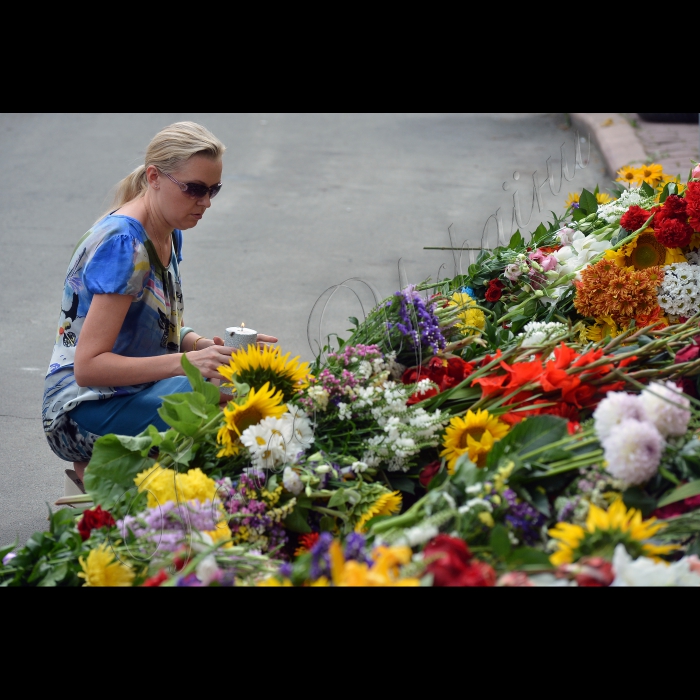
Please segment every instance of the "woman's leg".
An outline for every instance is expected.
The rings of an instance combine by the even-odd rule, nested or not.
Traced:
[[[87,466],[89,462],[73,462],[73,468],[75,472],[78,479],[83,482],[84,473]]]

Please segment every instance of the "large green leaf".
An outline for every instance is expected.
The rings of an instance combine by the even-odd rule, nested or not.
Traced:
[[[151,443],[151,438],[145,430],[140,436],[132,437],[109,434],[98,439],[95,444],[91,460],[83,478],[87,492],[93,497],[95,503],[106,509],[112,508],[126,492],[135,489],[134,478],[141,471],[154,464],[154,460],[141,454]]]
[[[214,405],[218,405],[220,398],[220,393],[218,388],[209,382],[205,381],[200,371],[189,362],[185,353],[183,353],[181,363],[188,379],[194,391],[203,396],[206,402]]]
[[[166,423],[184,435],[192,437],[212,418],[219,412],[218,405],[214,405],[207,401],[206,397],[202,394],[194,392],[187,392],[164,396],[162,405],[157,412]]]
[[[649,197],[654,195],[654,188],[651,187],[648,183],[644,182],[643,181],[641,188],[640,187],[641,192],[644,196]]]
[[[495,443],[488,456],[487,464],[489,468],[495,467],[503,457],[521,456],[560,440],[567,435],[567,421],[557,416],[547,415],[528,417],[513,427],[503,439]],[[537,454],[537,461],[539,462],[547,459],[547,450]]]
[[[700,494],[700,480],[694,480],[679,487],[668,493],[658,501],[657,507],[662,507],[686,498],[689,498]]]
[[[583,189],[579,201],[579,207],[588,215],[595,213],[597,211],[598,205],[595,195],[590,192],[586,189]]]

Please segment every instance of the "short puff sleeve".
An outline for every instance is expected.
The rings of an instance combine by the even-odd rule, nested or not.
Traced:
[[[91,294],[117,294],[134,296],[138,302],[141,299],[146,280],[150,270],[150,263],[145,246],[136,238],[127,234],[118,234],[110,237],[99,245],[83,270],[83,284]]]

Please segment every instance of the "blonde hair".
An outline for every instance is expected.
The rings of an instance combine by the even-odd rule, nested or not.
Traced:
[[[172,124],[156,134],[149,144],[144,159],[144,164],[139,166],[117,184],[112,206],[102,217],[129,202],[143,196],[148,188],[146,168],[152,164],[162,172],[170,174],[193,155],[201,155],[214,159],[221,158],[226,149],[222,142],[204,127],[194,122],[185,121]]]

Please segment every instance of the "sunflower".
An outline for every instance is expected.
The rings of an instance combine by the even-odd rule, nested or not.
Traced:
[[[645,542],[667,525],[653,518],[643,521],[641,512],[632,508],[627,510],[622,499],[618,497],[606,511],[593,504],[590,505],[585,527],[563,522],[557,523],[555,527],[549,530],[550,536],[557,540],[558,550],[551,555],[550,562],[556,566],[577,561],[580,557],[595,555],[611,558],[617,544],[622,543],[633,558],[641,556],[649,557],[657,561],[663,561],[659,557],[677,549],[677,545],[655,545]]]
[[[619,268],[630,267],[639,270],[661,265],[662,266],[677,262],[687,262],[679,248],[668,249],[655,237],[653,229],[648,229],[630,242],[616,251],[610,250],[606,251],[605,258],[614,262]]]
[[[244,430],[252,425],[256,425],[265,418],[272,416],[279,419],[287,410],[282,391],[275,392],[274,387],[270,387],[269,383],[265,383],[258,392],[253,387],[243,403],[230,402],[223,412],[224,422],[217,435],[217,443],[223,446],[216,457],[231,456],[238,454],[241,446],[240,437]]]
[[[78,577],[85,579],[84,587],[131,587],[134,577],[134,572],[127,566],[118,561],[112,551],[108,551],[109,544],[105,542],[97,548],[90,551],[86,560],[79,556],[79,562],[82,568],[82,572],[78,573]]]
[[[642,181],[654,187],[661,181],[664,176],[663,169],[663,165],[653,163],[651,164],[642,166],[637,170]]]
[[[354,529],[359,532],[364,530],[366,524],[372,517],[383,515],[394,515],[400,511],[402,503],[402,497],[400,491],[396,491],[392,492],[384,491],[372,502],[362,514]]]
[[[456,327],[463,335],[472,335],[480,333],[485,327],[486,322],[484,313],[480,309],[476,307],[476,302],[469,294],[457,292],[451,298],[448,302],[448,307],[461,307],[458,311]]]
[[[299,357],[288,360],[290,353],[282,356],[281,349],[277,347],[265,346],[261,348],[256,345],[249,345],[245,351],[239,351],[231,355],[229,366],[220,366],[218,370],[230,383],[235,375],[238,382],[245,383],[252,387],[259,388],[268,382],[274,389],[282,391],[285,401],[290,400],[296,393],[309,385],[310,371],[309,363],[298,363]]]
[[[637,186],[642,184],[642,178],[639,169],[629,166],[625,166],[617,171],[618,176],[615,181],[624,182],[632,186]]]
[[[506,435],[509,429],[508,425],[485,410],[477,409],[476,414],[469,409],[464,417],[457,416],[453,417],[446,429],[443,441],[443,449],[439,456],[448,458],[447,465],[448,473],[452,474],[458,458],[463,454],[467,453],[471,461],[478,467],[484,466],[486,458],[495,441],[500,439]]]

